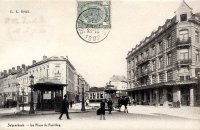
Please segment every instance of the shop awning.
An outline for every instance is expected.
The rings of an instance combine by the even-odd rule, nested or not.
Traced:
[[[125,90],[128,91],[126,92],[141,90],[149,89],[156,88],[164,87],[168,87],[177,86],[175,85],[180,86],[192,84],[197,84],[197,81],[195,80],[189,80],[187,81],[176,81],[164,82],[151,85],[143,85],[133,88]]]
[[[62,84],[59,80],[53,79],[44,79],[40,80],[35,84],[32,85],[34,92],[36,90],[51,91],[59,90],[63,90],[63,87],[68,85],[66,84]]]

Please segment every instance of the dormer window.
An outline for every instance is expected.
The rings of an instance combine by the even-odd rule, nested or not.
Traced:
[[[183,21],[187,21],[187,14],[181,14],[180,17],[181,23]]]

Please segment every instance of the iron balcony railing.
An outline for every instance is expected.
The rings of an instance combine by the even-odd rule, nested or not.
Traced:
[[[152,72],[152,70],[148,69],[146,70],[138,72],[140,71],[137,71],[136,74],[137,78],[140,77],[145,76]]]
[[[176,45],[179,46],[187,46],[191,45],[191,37],[189,37],[186,39],[181,40],[180,38],[177,38]]]
[[[143,58],[139,61],[137,61],[136,65],[140,65],[150,60],[151,56],[149,55]]]
[[[190,64],[192,63],[192,59],[181,59],[177,61],[178,66],[179,65],[183,65]]]

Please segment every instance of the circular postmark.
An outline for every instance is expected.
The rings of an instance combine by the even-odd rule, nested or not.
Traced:
[[[108,35],[110,31],[110,25],[109,25],[105,22],[108,17],[108,15],[103,7],[97,6],[91,6],[91,8],[87,8],[80,13],[77,18],[76,25],[76,29],[77,33],[81,39],[89,43],[98,43],[104,40]]]

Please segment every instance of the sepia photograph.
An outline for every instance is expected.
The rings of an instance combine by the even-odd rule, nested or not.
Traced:
[[[78,0],[0,0],[0,112],[0,130],[200,130],[200,0],[194,0]]]

